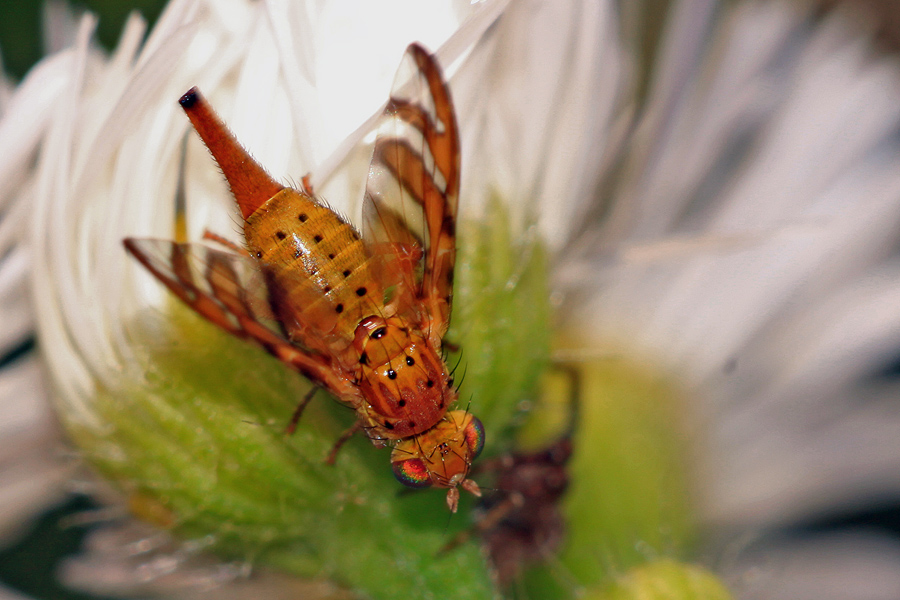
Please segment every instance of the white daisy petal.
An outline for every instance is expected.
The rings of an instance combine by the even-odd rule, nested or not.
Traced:
[[[892,540],[862,532],[826,534],[781,540],[780,549],[774,551],[769,547],[752,549],[746,552],[735,566],[733,586],[743,600],[838,600],[849,598],[864,600],[887,600],[895,598],[900,590],[900,579],[896,566],[900,561],[900,550]]]
[[[697,45],[689,18],[675,18],[645,116],[638,122],[601,244],[609,249],[592,304],[573,319],[581,332],[604,332],[618,353],[629,347],[637,358],[663,364],[685,382],[699,401],[698,421],[711,427],[703,451],[707,468],[706,517],[741,528],[784,526],[793,520],[829,512],[858,510],[898,496],[894,469],[900,456],[900,422],[887,405],[888,389],[874,396],[866,379],[894,359],[900,346],[899,275],[894,261],[886,262],[900,234],[900,153],[892,140],[900,122],[900,74],[893,63],[876,57],[838,15],[815,27],[804,12],[789,4],[741,3],[718,19],[711,35],[715,52]],[[582,262],[563,275],[573,285],[590,273]],[[705,3],[683,3],[683,10],[704,12]]]

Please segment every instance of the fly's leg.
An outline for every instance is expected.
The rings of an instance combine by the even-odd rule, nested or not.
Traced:
[[[319,386],[314,385],[307,393],[300,402],[294,412],[288,425],[285,430],[285,435],[293,435],[296,430],[297,425],[305,409],[319,388]]]
[[[213,241],[239,254],[247,254],[247,250],[235,243],[220,235],[207,230],[204,230],[203,239]]]
[[[361,424],[357,421],[354,425],[349,428],[338,438],[325,461],[329,465],[334,465],[338,451],[354,434],[362,428]]]
[[[301,179],[301,183],[302,191],[309,196],[314,197],[315,195],[313,186],[311,182],[311,174],[307,172]]]

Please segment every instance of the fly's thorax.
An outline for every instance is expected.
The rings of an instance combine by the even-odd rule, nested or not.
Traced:
[[[458,410],[448,412],[443,419],[428,431],[397,443],[392,451],[391,460],[395,475],[401,483],[411,487],[426,487],[453,488],[463,485],[472,463],[482,451],[485,439],[484,429],[479,419],[465,411]]]
[[[394,440],[418,434],[431,428],[443,417],[457,397],[450,375],[441,358],[420,331],[411,327],[398,317],[389,318],[369,317],[358,325],[353,346],[358,355],[357,379],[360,390],[371,410],[367,411],[372,423],[384,435]]]
[[[244,230],[248,249],[260,262],[266,275],[273,307],[292,340],[320,349],[323,340],[345,347],[352,342],[357,324],[367,316],[377,312],[384,302],[384,291],[375,275],[368,252],[357,231],[334,212],[299,190],[285,188],[271,198],[246,219]]]

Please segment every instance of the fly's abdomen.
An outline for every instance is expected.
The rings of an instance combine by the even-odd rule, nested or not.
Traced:
[[[307,345],[312,335],[351,342],[358,322],[383,308],[384,293],[371,271],[369,255],[357,231],[332,211],[297,190],[285,188],[265,203],[246,220],[245,237],[250,251],[261,261],[266,271],[273,308],[291,338]]]

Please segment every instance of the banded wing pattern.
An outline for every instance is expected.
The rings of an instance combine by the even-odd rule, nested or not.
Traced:
[[[347,385],[329,366],[326,359],[294,345],[284,336],[277,321],[272,320],[267,289],[257,261],[248,256],[217,250],[198,243],[178,243],[167,240],[144,238],[128,238],[123,241],[126,249],[175,295],[198,314],[232,335],[255,343],[317,384],[328,389],[338,396]]]
[[[440,341],[449,324],[455,251],[455,228],[460,180],[459,137],[453,104],[439,68],[430,55],[419,45],[410,45],[394,83],[392,94],[380,121],[367,183],[363,214],[363,236],[372,244],[373,250],[382,254],[386,263],[392,265],[400,292],[396,297],[399,313],[418,305],[425,309],[424,318],[433,343]]]

